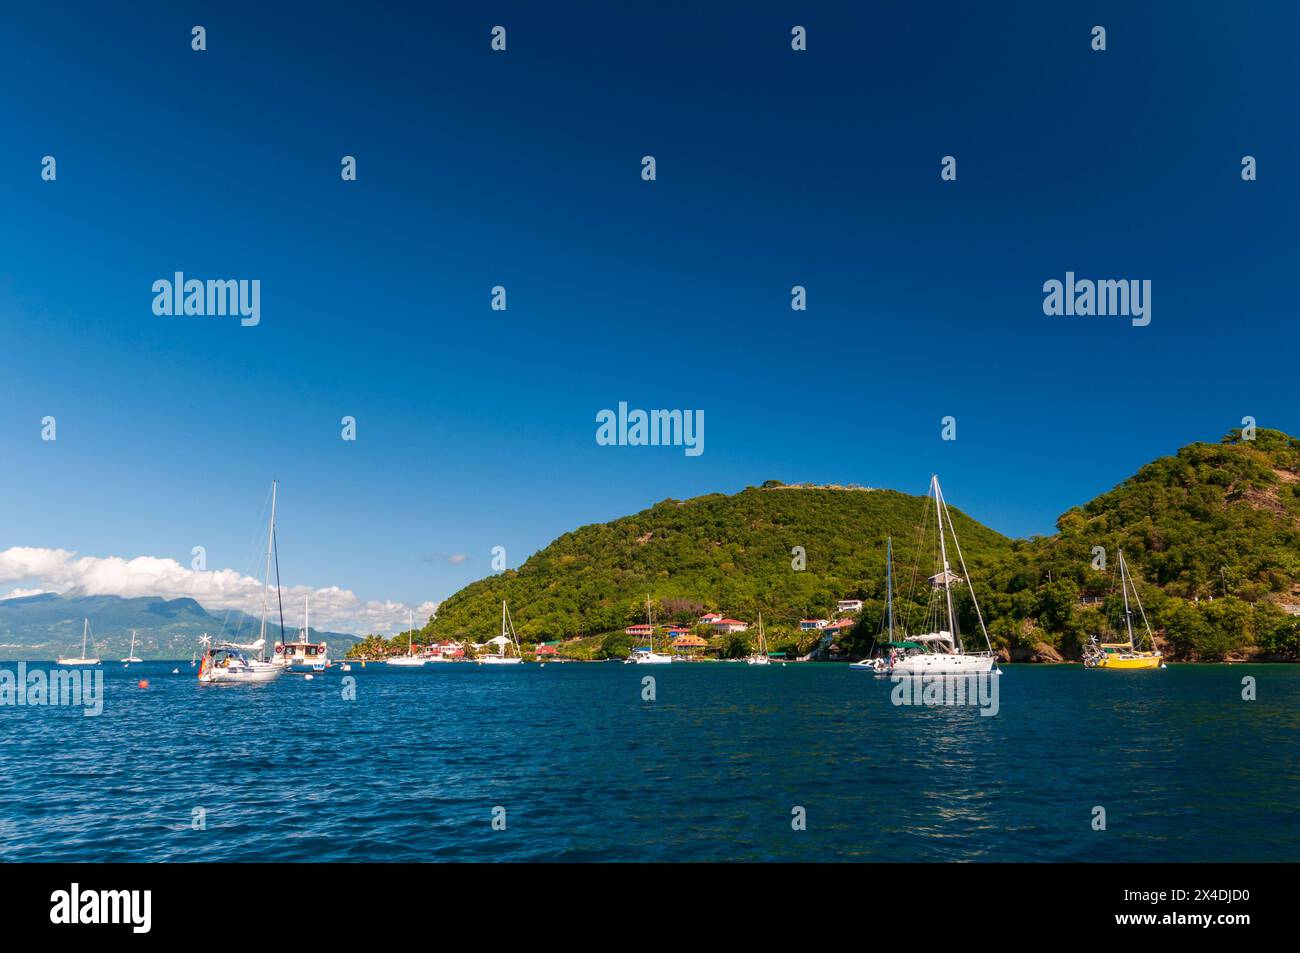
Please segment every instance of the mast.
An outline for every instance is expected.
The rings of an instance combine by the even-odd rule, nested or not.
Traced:
[[[305,610],[304,633],[304,641],[310,642],[309,604],[309,592],[305,596]]]
[[[887,537],[887,612],[889,632],[889,640],[892,645],[894,639],[894,621],[892,595],[892,536]]]
[[[932,476],[932,488],[935,495],[943,578],[943,585],[945,593],[949,627],[949,631],[953,639],[955,649],[959,655],[962,649],[959,636],[957,632],[951,594],[949,565],[948,561],[944,531],[944,516],[946,507],[943,501],[942,493],[936,474]]]
[[[86,658],[86,654],[88,633],[88,618],[83,617],[83,647],[81,655],[82,660]]]
[[[408,609],[408,657],[413,656],[413,611]]]
[[[268,530],[268,537],[264,578],[263,603],[262,614],[259,635],[259,639],[262,643],[263,661],[265,657],[265,642],[269,592],[269,584],[271,569],[278,481],[273,479],[271,512]]]
[[[1131,611],[1128,598],[1127,577],[1127,571],[1122,549],[1118,549],[1121,579],[1121,583],[1125,612],[1125,618],[1128,634],[1129,647],[1136,651],[1136,647],[1134,641],[1131,620]]]

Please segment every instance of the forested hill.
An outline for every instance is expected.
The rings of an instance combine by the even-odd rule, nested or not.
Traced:
[[[1014,658],[1077,657],[1081,641],[1120,625],[1114,574],[1116,549],[1123,547],[1162,647],[1179,658],[1294,657],[1300,650],[1300,618],[1287,614],[1300,600],[1300,441],[1278,431],[1260,430],[1250,440],[1234,430],[1216,444],[1195,443],[1149,464],[1108,492],[1061,515],[1055,536],[1015,542],[953,510],[953,517],[995,646]],[[884,489],[766,485],[731,495],[716,494],[683,501],[667,500],[632,516],[566,533],[516,569],[471,584],[442,603],[425,637],[482,639],[496,631],[502,598],[508,600],[521,638],[531,642],[610,632],[642,619],[648,595],[660,621],[682,621],[711,609],[752,623],[759,610],[779,637],[796,639],[799,618],[832,617],[837,599],[856,597],[867,601],[860,625],[845,642],[850,650],[864,651],[878,626],[884,592],[884,540],[893,535],[900,611],[919,612],[925,589],[909,590],[919,548],[921,576],[931,571],[933,536],[917,538],[926,499]],[[959,594],[963,632],[978,631],[969,597]],[[804,568],[796,569],[796,546],[806,553]]]
[[[662,620],[694,618],[700,611],[717,610],[751,622],[760,610],[769,624],[797,623],[800,618],[828,616],[840,598],[883,598],[886,536],[893,535],[896,572],[912,566],[926,498],[883,489],[767,485],[731,495],[715,494],[682,501],[668,499],[638,514],[566,533],[514,570],[475,582],[441,604],[429,632],[436,637],[487,636],[498,626],[501,600],[507,599],[521,639],[551,639],[610,631],[644,619],[646,597],[650,595]],[[1011,541],[952,508],[953,519],[971,570],[1010,551]],[[800,568],[798,547],[805,558]]]

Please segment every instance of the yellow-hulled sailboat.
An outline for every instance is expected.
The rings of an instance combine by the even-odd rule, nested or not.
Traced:
[[[1128,570],[1121,549],[1118,553],[1120,581],[1123,593],[1125,617],[1128,639],[1127,643],[1099,643],[1095,637],[1084,653],[1084,663],[1086,667],[1122,670],[1147,669],[1159,669],[1165,667],[1161,653],[1155,647],[1153,634],[1141,603],[1136,586]],[[1132,622],[1132,607],[1129,600],[1130,586],[1146,632],[1148,649],[1139,649],[1135,643]]]

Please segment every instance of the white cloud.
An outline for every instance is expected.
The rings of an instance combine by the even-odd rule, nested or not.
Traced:
[[[13,590],[5,599],[47,591],[130,597],[192,598],[211,611],[240,610],[260,616],[263,597],[262,581],[230,569],[194,571],[171,559],[143,556],[127,559],[119,557],[82,557],[68,550],[27,547],[14,547],[0,552],[0,584],[31,582],[42,588]],[[281,587],[286,623],[301,626],[304,597],[310,593],[312,627],[357,633],[394,632],[405,629],[408,608],[421,624],[436,610],[437,602],[426,601],[417,606],[386,600],[362,600],[353,591],[335,586],[321,587]],[[274,605],[274,590],[269,594]]]
[[[42,589],[36,588],[30,589],[16,588],[8,593],[0,597],[1,601],[39,595],[47,591]]]
[[[468,559],[468,555],[461,553],[453,554],[447,557],[447,562],[453,565],[461,565]]]

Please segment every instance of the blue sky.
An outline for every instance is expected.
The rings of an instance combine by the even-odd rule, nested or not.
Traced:
[[[489,571],[490,547],[505,546],[511,566],[574,526],[625,515],[665,498],[735,490],[767,480],[862,483],[920,493],[937,470],[953,504],[1011,536],[1052,532],[1056,516],[1191,440],[1215,440],[1249,413],[1262,425],[1300,432],[1290,342],[1298,221],[1295,6],[1132,4],[661,4],[649,9],[565,3],[454,11],[396,5],[141,5],[129,15],[86,4],[15,8],[0,35],[0,197],[7,223],[0,236],[0,546],[61,548],[89,556],[161,557],[189,565],[192,546],[206,546],[209,567],[254,572],[268,482],[280,479],[283,581],[412,605],[442,598]],[[236,319],[153,315],[151,283],[178,270],[190,277],[261,279],[262,324],[242,329]],[[1065,275],[1152,280],[1152,322],[1043,315],[1042,282]],[[704,410],[706,451],[597,446],[594,414],[617,405]],[[792,25],[808,27],[808,52],[790,51]],[[357,156],[358,181],[340,181],[341,156]],[[958,181],[940,182],[941,156],[957,157]],[[494,24],[507,27],[507,53],[488,49]],[[808,288],[808,311],[790,311],[793,284]],[[1258,157],[1259,181],[1240,180],[1245,154]],[[508,311],[488,308],[495,284],[508,288]],[[1090,50],[1092,25],[1107,27],[1107,51]],[[208,50],[190,50],[192,25],[206,26]],[[640,180],[644,154],[657,157],[658,181]],[[57,417],[58,441],[39,439],[43,416]],[[939,440],[943,416],[957,417],[958,440]],[[358,440],[339,439],[342,416],[357,418]],[[58,159],[57,182],[40,180],[45,154]]]

